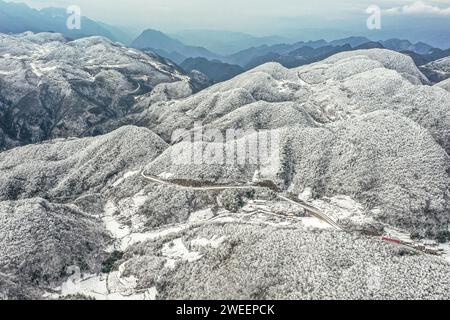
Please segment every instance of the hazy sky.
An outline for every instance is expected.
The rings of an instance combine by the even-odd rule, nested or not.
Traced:
[[[365,23],[366,9],[369,5],[377,5],[382,8],[385,15],[394,16],[433,16],[450,19],[450,0],[423,0],[419,1],[401,0],[121,0],[9,0],[17,2],[24,2],[34,7],[39,8],[50,6],[66,7],[70,5],[78,5],[82,9],[82,14],[91,18],[116,25],[131,26],[138,28],[155,28],[167,31],[175,31],[187,29],[216,29],[240,31],[252,31],[265,30],[293,27],[297,24],[303,28],[302,22],[308,25],[325,25],[328,20],[333,28],[333,21],[344,20],[349,23]]]

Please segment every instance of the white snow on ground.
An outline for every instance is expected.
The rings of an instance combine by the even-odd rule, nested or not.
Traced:
[[[143,300],[156,300],[157,294],[158,296],[158,292],[156,288],[157,287],[152,287],[148,289],[147,290],[144,294],[145,295],[145,299]]]
[[[144,205],[146,201],[148,196],[142,191],[140,191],[130,198],[126,198],[117,204],[113,204],[117,207],[116,211],[120,212],[120,216],[123,218],[127,218],[131,223],[131,227],[133,231],[139,230],[145,221],[143,217],[137,214],[138,210]]]
[[[134,49],[128,49],[127,52],[134,55],[140,55],[143,53],[141,52],[140,52]]]
[[[86,68],[105,69],[109,69],[122,68],[130,67],[132,65],[128,63],[124,63],[126,64],[108,64],[98,65],[86,66]]]
[[[56,299],[64,296],[80,294],[100,300],[155,300],[158,293],[155,287],[150,288],[143,292],[136,292],[137,279],[133,277],[121,277],[126,262],[120,266],[118,271],[114,271],[108,274],[100,274],[96,275],[88,274],[81,274],[78,267],[74,268],[74,274],[70,277],[58,288],[53,289],[59,293],[48,293],[43,297]],[[124,251],[132,245],[137,243],[160,238],[173,234],[178,233],[186,229],[189,225],[179,225],[149,232],[133,233],[131,228],[120,222],[117,207],[112,201],[108,201],[105,206],[105,214],[102,219],[107,229],[117,241],[108,251],[118,250]],[[180,239],[176,239],[170,246],[166,245],[166,254],[168,258],[167,267],[175,266],[176,259],[181,259],[189,261],[194,261],[203,257],[197,252],[190,252],[184,245]],[[211,239],[214,245],[219,239]]]
[[[450,242],[446,242],[448,243],[441,244],[440,243],[438,248],[439,248],[443,250],[442,258],[449,262],[450,264]]]
[[[190,251],[185,245],[181,237],[165,244],[161,251],[162,255],[166,258],[166,262],[164,267],[170,269],[174,269],[178,261],[184,261],[193,262],[200,259],[204,256],[198,252],[194,251]],[[191,247],[210,247],[216,249],[227,239],[224,236],[220,237],[216,235],[209,239],[203,238],[198,238],[191,241],[190,244]]]
[[[56,70],[57,68],[58,70],[58,66],[52,66],[50,67],[41,67],[38,69],[42,72],[51,72]]]
[[[410,237],[410,234],[406,232],[395,229],[394,228],[385,226],[385,234],[395,239],[397,239],[405,242],[406,243],[411,243],[413,242]]]
[[[346,209],[350,211],[355,210],[355,209],[359,211],[361,210],[362,206],[352,199],[351,197],[343,195],[337,195],[337,196],[330,198],[332,204],[335,204],[341,208]]]

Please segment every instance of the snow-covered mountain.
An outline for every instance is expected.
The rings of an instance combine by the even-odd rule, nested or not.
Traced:
[[[276,63],[265,64],[229,80],[192,94],[186,77],[166,64],[158,64],[144,54],[95,39],[65,43],[61,40],[40,40],[28,40],[7,58],[10,64],[32,50],[37,56],[62,57],[60,50],[48,50],[55,47],[64,51],[64,58],[59,58],[92,81],[91,67],[106,73],[99,88],[108,87],[109,79],[114,79],[114,92],[147,86],[149,92],[132,94],[134,101],[130,108],[138,113],[132,118],[141,127],[125,126],[96,137],[60,139],[20,147],[0,153],[0,231],[11,236],[0,238],[0,291],[5,297],[48,298],[93,297],[97,298],[168,299],[350,299],[373,298],[396,299],[449,299],[450,271],[450,252],[443,246],[443,257],[433,257],[409,246],[399,246],[380,241],[380,235],[395,233],[407,237],[447,238],[450,219],[450,91],[431,85],[409,56],[383,49],[360,50],[341,53],[319,62],[289,70]],[[251,143],[261,144],[260,134],[272,136],[268,160],[242,164],[236,161],[196,162],[186,150],[201,150],[203,161],[222,149],[227,153],[247,149]],[[68,66],[64,73],[50,72],[54,60],[32,59],[19,82],[30,77],[38,88],[39,81],[73,75]],[[244,134],[231,141],[221,141],[217,136],[231,129],[241,129]],[[201,121],[204,132],[215,132],[194,143],[186,138],[199,132],[197,125]],[[67,88],[97,101],[99,91],[74,89],[68,80]],[[14,74],[4,64],[1,70],[10,77]],[[61,270],[78,271],[68,278]],[[72,241],[76,233],[80,239],[75,248]],[[47,49],[44,53],[34,50],[34,46]],[[35,238],[44,239],[44,248]],[[17,246],[18,238],[26,246]]]
[[[195,89],[201,88],[202,84],[192,79],[175,66],[156,55],[128,48],[100,37],[85,38],[69,42],[61,34],[43,33],[37,34],[25,33],[17,35],[0,35],[0,116],[2,120],[0,124],[0,149],[5,149],[24,144],[60,137],[96,135],[107,132],[125,123],[134,121],[126,119],[137,113],[133,106],[137,97],[150,92],[162,84],[178,82],[186,88],[182,94],[188,95]]]
[[[185,59],[190,58],[202,57],[210,59],[215,59],[220,57],[220,56],[202,47],[199,47],[186,45],[180,41],[172,38],[165,34],[157,30],[148,29],[144,31],[131,43],[131,47],[143,50],[150,50],[155,52],[162,56],[171,60],[180,65]]]

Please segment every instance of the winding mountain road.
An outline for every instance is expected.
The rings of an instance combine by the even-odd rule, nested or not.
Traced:
[[[187,186],[175,183],[170,181],[164,180],[154,176],[149,176],[145,175],[144,171],[141,171],[141,176],[146,180],[158,184],[171,186],[179,188],[192,190],[199,191],[212,191],[235,190],[256,189],[261,188],[260,186],[250,185],[231,186],[227,185],[219,186],[205,186],[203,187]],[[285,196],[280,193],[276,193],[278,197],[283,200],[300,207],[313,216],[325,222],[335,229],[342,231],[344,230],[336,221],[326,214],[311,206],[305,203],[295,200],[289,198]]]

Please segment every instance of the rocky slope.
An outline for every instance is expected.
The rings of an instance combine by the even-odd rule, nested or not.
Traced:
[[[135,112],[132,108],[138,96],[150,92],[160,84],[179,82],[188,83],[187,87],[192,87],[186,95],[192,94],[192,88],[196,88],[197,84],[173,65],[154,55],[127,48],[99,36],[72,41],[68,41],[58,34],[38,34],[26,33],[13,36],[0,34],[0,150],[59,137],[98,135],[109,131],[123,124],[125,118]]]
[[[112,184],[124,171],[128,171],[147,164],[167,147],[166,143],[148,129],[129,126],[125,126],[106,135],[93,138],[62,140],[55,140],[36,145],[32,145],[0,153],[1,185],[0,200],[14,200],[39,197],[62,201],[73,200],[86,193],[93,194],[98,193]]]

